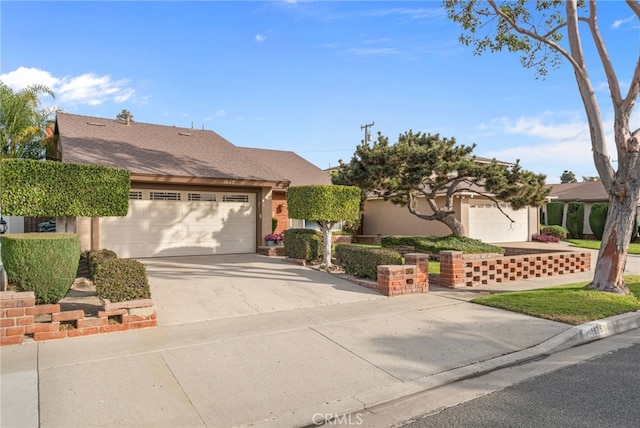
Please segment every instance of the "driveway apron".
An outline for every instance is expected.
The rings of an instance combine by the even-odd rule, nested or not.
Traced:
[[[174,325],[247,315],[384,298],[376,292],[336,277],[288,262],[280,258],[271,258],[255,254],[234,255],[221,255],[140,259],[146,264],[152,295],[158,316],[159,325]]]

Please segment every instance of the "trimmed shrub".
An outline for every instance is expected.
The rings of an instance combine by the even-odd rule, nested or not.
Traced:
[[[567,235],[567,231],[561,226],[553,225],[551,226],[547,226],[542,228],[541,230],[541,234],[544,235],[548,235],[557,237],[559,240],[566,239]]]
[[[272,218],[272,233],[275,233],[276,227],[277,229],[278,220],[276,218]]]
[[[151,294],[145,265],[136,260],[129,259],[111,258],[108,257],[101,260],[97,266],[94,278],[97,293],[100,298],[109,300],[113,302],[118,302],[139,299],[150,298]]]
[[[41,216],[54,217],[77,216],[97,217],[106,216],[126,216],[128,211],[130,180],[129,170],[95,165],[74,164],[50,161],[38,161],[23,159],[1,159],[0,164],[0,180],[2,184],[0,194],[0,202],[3,214],[8,215],[37,217]]]
[[[331,185],[310,185],[306,186],[292,186],[287,189],[287,197],[288,213],[290,218],[318,221],[327,221],[331,222],[348,221],[357,221],[360,214],[360,200],[361,192],[359,187]]]
[[[607,215],[608,213],[608,203],[594,203],[591,208],[589,216],[589,222],[592,232],[597,240],[602,240],[603,233]]]
[[[555,225],[562,226],[563,222],[564,210],[564,202],[548,202],[547,205],[547,224],[551,226],[551,225]]]
[[[335,249],[336,263],[344,268],[345,272],[358,278],[377,280],[377,267],[380,265],[400,265],[404,264],[404,260],[400,253],[389,249],[365,247],[349,244],[336,244]]]
[[[567,214],[566,225],[570,238],[577,239],[582,239],[583,235],[584,225],[584,212],[585,202],[570,202],[567,207]]]
[[[382,247],[412,246],[416,251],[425,252],[430,252],[435,254],[441,251],[461,251],[465,253],[495,253],[502,254],[505,252],[504,248],[482,242],[472,238],[450,235],[443,237],[403,236],[382,236],[381,241]]]
[[[116,258],[118,257],[114,251],[106,249],[102,249],[97,251],[88,251],[83,253],[83,257],[87,259],[89,270],[90,277],[93,279],[97,270],[97,266],[105,259]]]
[[[308,229],[289,229],[284,231],[284,240],[285,256],[291,258],[304,260],[310,262],[317,261],[322,258],[323,237],[320,232]]]
[[[2,253],[2,259],[9,283],[16,286],[19,291],[34,291],[37,303],[43,304],[56,303],[66,295],[75,279],[80,259],[80,241],[78,235],[66,233],[26,233],[24,234],[9,234],[1,237]]]

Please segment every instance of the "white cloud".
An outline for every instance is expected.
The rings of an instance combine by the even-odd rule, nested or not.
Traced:
[[[225,110],[219,109],[215,114],[216,117],[223,117],[227,116],[227,114]]]
[[[577,177],[597,175],[592,154],[588,123],[582,118],[568,112],[546,112],[538,116],[512,118],[502,117],[480,125],[482,140],[492,142],[493,149],[482,151],[483,144],[479,144],[475,151],[480,156],[512,162],[519,158],[524,168],[547,175],[547,182],[551,183],[558,182],[561,173],[565,170],[573,171]],[[615,148],[613,140],[613,121],[605,121],[604,126],[606,130],[612,130],[606,134],[608,153],[615,159]],[[500,148],[499,141],[503,141],[504,148]],[[612,167],[617,168],[615,162]]]
[[[55,77],[50,72],[34,68],[20,67],[13,71],[0,75],[0,80],[12,88],[18,90],[33,84],[43,84],[49,87],[55,93],[57,101],[71,105],[82,104],[96,106],[108,101],[119,103],[129,101],[135,94],[135,89],[129,86],[126,79],[115,80],[109,75],[97,75],[93,73],[87,73],[76,76]]]
[[[411,18],[411,19],[438,18],[444,16],[446,12],[441,8],[436,7],[432,8],[397,8],[381,9],[366,13],[370,16],[387,16],[398,15]]]
[[[255,37],[255,41],[260,43],[265,41],[266,40],[266,36],[262,34],[257,34]]]
[[[397,55],[403,53],[399,50],[394,48],[355,48],[350,50],[350,52],[356,55],[361,56],[380,56],[393,55]]]
[[[632,15],[628,17],[623,19],[616,20],[612,23],[611,28],[613,29],[617,29],[621,27],[622,25],[630,22],[633,21],[634,17],[634,15]]]
[[[23,89],[31,85],[38,84],[45,85],[52,88],[59,80],[46,71],[35,68],[18,67],[20,68],[5,74],[0,74],[0,80],[12,89],[17,90]]]

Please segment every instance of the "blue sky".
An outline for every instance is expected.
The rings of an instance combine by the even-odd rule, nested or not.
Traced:
[[[364,136],[360,125],[375,122],[372,132],[381,132],[394,142],[398,135],[410,129],[453,137],[461,144],[477,144],[474,154],[512,162],[519,158],[524,168],[548,175],[548,183],[556,183],[564,169],[572,170],[578,178],[595,175],[586,121],[572,71],[566,62],[544,80],[536,80],[533,71],[521,68],[518,56],[508,53],[477,55],[457,41],[460,29],[447,19],[439,1],[290,1],[240,2],[203,1],[193,2],[63,2],[1,1],[0,6],[1,31],[0,80],[17,89],[33,83],[45,83],[56,92],[56,101],[44,100],[70,113],[113,118],[126,107],[138,122],[211,129],[238,146],[292,150],[322,168],[337,165],[340,158],[347,162]],[[622,1],[600,3],[600,26],[624,91],[628,86],[640,47],[640,25]],[[605,122],[611,127],[613,112],[600,65],[591,61],[590,73],[599,98]],[[634,127],[640,126],[639,114],[633,117]],[[584,46],[595,60],[592,45]]]

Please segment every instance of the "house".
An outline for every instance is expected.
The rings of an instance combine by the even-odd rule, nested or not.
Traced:
[[[282,151],[266,149],[241,148],[247,155],[256,157],[282,176],[289,180],[291,186],[314,185],[328,185],[332,184],[330,175],[325,171],[317,167],[295,153],[290,151]],[[272,218],[277,219],[275,233],[280,233],[289,228],[305,228],[305,221],[301,219],[289,219],[286,195],[286,189],[279,187],[273,189],[272,196]]]
[[[288,163],[293,164],[291,175],[301,182],[304,175],[313,176],[321,170],[291,152],[270,151],[237,147],[213,131],[193,129],[58,113],[55,127],[60,159],[64,162],[101,165],[128,169],[131,175],[131,185],[129,211],[126,217],[78,218],[58,226],[58,230],[75,232],[80,235],[82,250],[105,248],[113,250],[122,257],[150,257],[209,254],[254,253],[259,245],[264,245],[263,237],[272,231],[273,194],[282,194],[292,181],[286,177]],[[277,206],[282,203],[278,195]]]
[[[500,203],[499,207],[490,199],[477,193],[485,191],[479,187],[468,191],[458,191],[454,197],[455,218],[463,224],[468,236],[488,243],[519,242],[530,241],[532,234],[539,232],[539,209],[534,207],[529,207],[518,210],[513,210],[508,203]],[[442,222],[423,220],[410,213],[406,207],[393,204],[381,198],[372,196],[365,201],[361,227],[363,235],[406,235],[445,236],[451,234],[451,230]],[[418,204],[418,211],[425,214],[432,214],[433,212],[424,198],[420,196]],[[445,194],[435,199],[439,206],[444,206]],[[491,162],[492,159],[476,157],[477,162]],[[507,165],[512,165],[505,162],[498,162]]]
[[[609,203],[609,196],[601,181],[589,181],[572,183],[550,184],[552,190],[549,199],[552,202],[565,202],[563,217],[563,222],[562,226],[566,228],[567,209],[569,202],[585,202],[584,217],[584,227],[583,232],[586,237],[594,236],[589,223],[589,218],[592,206],[596,203]],[[542,208],[546,219],[546,203]]]

